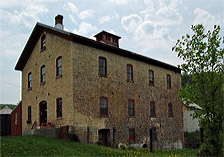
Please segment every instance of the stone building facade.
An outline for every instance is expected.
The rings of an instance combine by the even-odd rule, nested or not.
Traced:
[[[60,127],[69,125],[72,130],[78,137],[81,142],[86,142],[93,143],[100,142],[104,145],[109,146],[116,146],[120,143],[130,144],[131,143],[144,143],[148,145],[150,141],[149,134],[150,127],[153,129],[153,141],[154,147],[161,148],[171,148],[182,147],[183,137],[183,113],[182,106],[177,99],[177,95],[181,85],[181,79],[180,70],[176,67],[140,55],[123,49],[119,48],[119,37],[104,31],[96,35],[96,41],[64,31],[63,29],[62,16],[56,16],[56,27],[52,27],[39,23],[37,23],[14,69],[22,71],[22,127],[23,131],[30,129],[35,121],[39,126],[50,121],[56,127]]]

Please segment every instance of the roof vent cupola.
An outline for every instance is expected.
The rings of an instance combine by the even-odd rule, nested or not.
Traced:
[[[61,15],[57,15],[55,18],[55,26],[54,27],[58,29],[63,30],[64,26],[63,25],[63,16]]]
[[[121,37],[115,35],[107,32],[105,31],[103,31],[99,33],[94,36],[95,38],[96,36],[96,41],[104,43],[112,46],[119,47],[119,40]]]

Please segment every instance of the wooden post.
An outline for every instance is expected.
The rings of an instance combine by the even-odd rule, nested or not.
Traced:
[[[153,141],[152,136],[152,128],[150,128],[150,152],[154,151],[153,150],[152,141]]]
[[[113,148],[117,147],[116,146],[116,144],[115,141],[116,143],[115,137],[116,139],[115,133],[116,135],[116,130],[117,129],[113,128]]]
[[[89,127],[87,127],[87,143],[89,143]]]

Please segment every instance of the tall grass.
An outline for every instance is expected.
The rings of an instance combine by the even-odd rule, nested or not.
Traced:
[[[128,149],[124,150],[101,146],[94,144],[77,143],[77,142],[61,140],[59,139],[55,139],[50,137],[40,136],[32,135],[34,136],[21,136],[5,137],[1,139],[1,149],[0,156],[196,156],[196,150],[156,150],[152,153],[147,149]]]

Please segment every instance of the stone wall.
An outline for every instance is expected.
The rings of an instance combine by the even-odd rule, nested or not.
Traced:
[[[129,128],[135,128],[135,143],[146,143],[149,147],[149,129],[156,126],[156,140],[153,145],[158,148],[173,148],[183,142],[183,112],[182,107],[177,98],[177,94],[181,85],[181,77],[179,73],[155,66],[149,63],[142,62],[91,47],[82,45],[56,36],[45,31],[46,36],[46,50],[40,52],[40,39],[36,44],[32,53],[22,72],[22,96],[23,104],[22,125],[23,131],[31,128],[32,124],[36,120],[39,126],[39,105],[41,101],[47,101],[47,121],[52,121],[56,127],[66,126],[68,125],[74,127],[73,133],[77,134],[81,142],[86,142],[95,143],[99,141],[99,129],[109,129],[109,146],[115,146],[121,143],[129,144]],[[100,56],[107,58],[107,77],[100,77],[98,74],[99,69],[98,60]],[[108,117],[100,117],[100,96],[108,97]],[[62,99],[63,104],[62,113],[62,118],[56,118],[56,100],[60,96]],[[58,56],[62,56],[62,77],[56,78],[56,60]],[[46,67],[46,84],[40,85],[40,68],[44,63]],[[135,116],[131,117],[128,116],[128,99],[134,99]],[[127,81],[126,64],[133,64],[133,81]],[[155,101],[156,114],[156,118],[150,118],[150,101]],[[32,122],[31,124],[26,124],[28,113],[28,106],[32,106]],[[149,70],[154,70],[154,86],[149,86]],[[32,89],[27,90],[28,72],[32,72]],[[173,107],[173,118],[168,118],[168,103],[172,103]],[[166,78],[168,73],[171,77],[172,89],[167,89]]]
[[[147,143],[149,146],[149,129],[152,127],[156,127],[157,140],[153,143],[157,148],[168,147],[166,148],[174,147],[175,143],[183,140],[183,114],[182,107],[177,98],[177,94],[181,85],[180,74],[172,71],[138,61],[93,48],[74,43],[72,49],[73,47],[73,92],[75,113],[74,115],[76,132],[84,143],[86,140],[85,133],[83,135],[82,130],[85,132],[87,127],[91,128],[93,136],[91,136],[90,142],[94,143],[98,141],[98,130],[103,129],[110,129],[110,139],[111,145],[114,145],[112,142],[115,141],[115,145],[119,143],[129,144],[129,128],[135,128],[136,138],[135,143]],[[99,55],[107,59],[107,77],[100,77],[98,74],[99,67],[98,62]],[[100,96],[108,97],[108,117],[100,117]],[[128,117],[128,99],[133,99],[135,102],[135,117]],[[134,77],[133,82],[127,81],[127,77],[126,64],[132,64],[133,66]],[[155,101],[156,109],[156,118],[150,118],[150,101]],[[154,86],[149,86],[148,70],[150,69],[154,71]],[[172,103],[174,118],[168,118],[168,103]],[[167,90],[166,79],[167,74],[171,75],[171,81],[172,88]],[[115,140],[114,141],[112,131],[114,127],[116,130]]]
[[[46,50],[41,51],[41,44],[40,38],[37,42],[22,72],[22,98],[23,104],[22,111],[22,129],[23,131],[31,128],[33,123],[36,121],[39,126],[40,117],[39,106],[40,102],[45,101],[47,102],[47,121],[52,121],[55,126],[57,127],[69,125],[73,125],[73,112],[74,114],[73,106],[72,91],[73,93],[72,84],[72,74],[71,47],[71,43],[67,40],[46,32],[43,33],[46,34]],[[56,113],[56,100],[59,96],[62,98],[63,107],[62,114],[62,118],[57,118]],[[62,77],[56,77],[56,59],[60,56],[62,56]],[[42,65],[45,65],[45,84],[40,84],[40,69]],[[28,124],[25,122],[28,118],[28,106],[31,106],[32,114],[32,123]],[[28,74],[30,71],[32,74],[32,89],[28,89]]]

